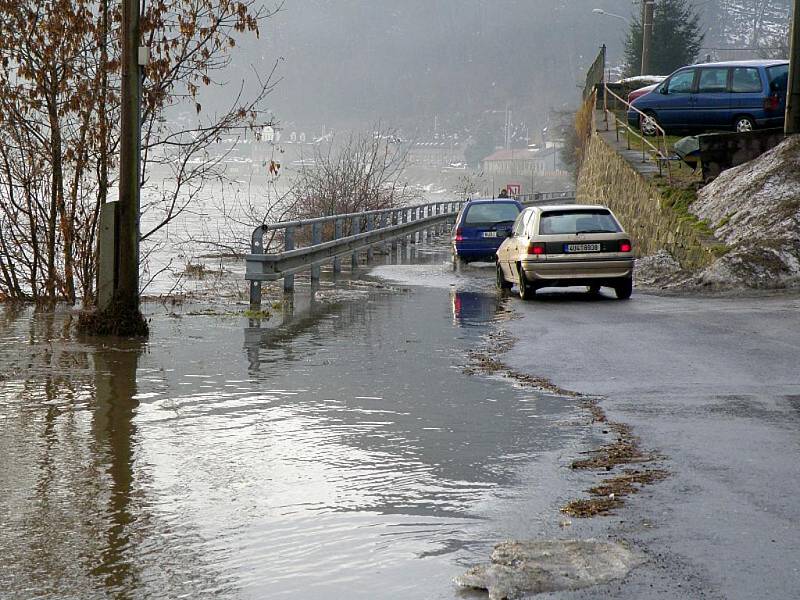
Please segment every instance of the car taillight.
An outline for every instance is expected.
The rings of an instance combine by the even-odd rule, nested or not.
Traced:
[[[767,110],[773,111],[778,109],[780,105],[780,99],[777,95],[772,95],[764,98],[764,109]]]
[[[621,240],[619,247],[619,251],[627,253],[632,251],[632,246],[630,242],[631,241],[624,240],[622,242]]]
[[[457,228],[455,234],[455,241],[463,241],[463,231],[461,228]]]
[[[545,252],[545,246],[542,244],[530,244],[528,248],[528,255],[543,255]]]

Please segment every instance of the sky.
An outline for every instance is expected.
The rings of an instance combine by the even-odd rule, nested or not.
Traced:
[[[592,7],[627,8],[625,0],[592,1],[588,0],[402,0],[286,0],[281,11],[266,22],[259,44],[247,44],[246,53],[266,65],[279,58],[278,73],[282,80],[267,102],[280,120],[335,127],[357,122],[377,122],[407,126],[418,121],[421,128],[460,123],[486,111],[505,111],[507,106],[520,117],[578,101],[578,83],[604,41],[619,50],[625,23],[591,14]]]
[[[435,127],[454,130],[483,121],[503,121],[506,108],[511,109],[515,122],[525,121],[541,128],[551,110],[576,106],[584,74],[602,44],[608,45],[611,64],[620,60],[627,23],[622,19],[592,13],[595,7],[629,18],[640,8],[630,0],[285,0],[279,12],[264,23],[260,40],[248,40],[239,47],[231,77],[249,77],[251,65],[263,72],[277,61],[279,84],[266,102],[281,122],[301,129],[342,128],[371,123],[425,132]],[[732,0],[696,0],[697,7],[705,14],[710,31],[715,19],[709,8]],[[789,0],[771,0],[784,5]]]

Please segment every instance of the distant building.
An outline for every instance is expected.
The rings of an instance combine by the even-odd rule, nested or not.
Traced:
[[[413,165],[425,167],[441,168],[448,167],[453,164],[465,162],[464,147],[456,139],[448,140],[441,139],[437,140],[418,141],[411,143],[408,149],[408,162]]]
[[[482,167],[485,174],[491,176],[529,178],[536,176],[548,177],[553,176],[561,176],[567,174],[561,162],[558,149],[555,145],[548,145],[548,147],[539,149],[521,149],[499,150],[482,160]]]

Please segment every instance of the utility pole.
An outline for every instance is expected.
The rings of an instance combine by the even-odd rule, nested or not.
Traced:
[[[511,111],[509,105],[507,105],[505,113],[506,118],[505,123],[505,149],[508,150],[511,148],[511,133],[512,126],[511,115]]]
[[[120,157],[119,176],[119,213],[118,282],[114,299],[128,308],[139,310],[139,266],[138,261],[140,193],[139,184],[139,153],[141,85],[139,58],[140,27],[139,22],[139,0],[122,0],[121,115]]]
[[[654,11],[654,0],[642,0],[642,52],[641,75],[645,75],[649,74],[650,68],[650,58],[652,42]]]
[[[800,0],[794,0],[793,5],[793,18],[791,30],[791,40],[789,74],[788,81],[786,105],[785,132],[787,135],[794,134],[800,134]]]

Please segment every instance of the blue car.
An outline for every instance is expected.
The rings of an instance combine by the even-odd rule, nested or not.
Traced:
[[[635,111],[629,110],[627,116],[630,126],[639,127],[646,135],[653,135],[656,131],[653,122],[658,123],[665,131],[727,129],[733,129],[739,132],[751,131],[757,128],[784,127],[789,62],[784,60],[751,60],[698,64],[685,67],[677,70],[650,92],[637,98],[631,105],[646,114],[650,119],[643,118]]]
[[[511,230],[513,224],[523,207],[518,201],[511,199],[475,199],[467,202],[462,208],[458,215],[453,229],[452,242],[453,258],[455,262],[488,261],[494,261],[496,252],[500,245],[506,238]]]

